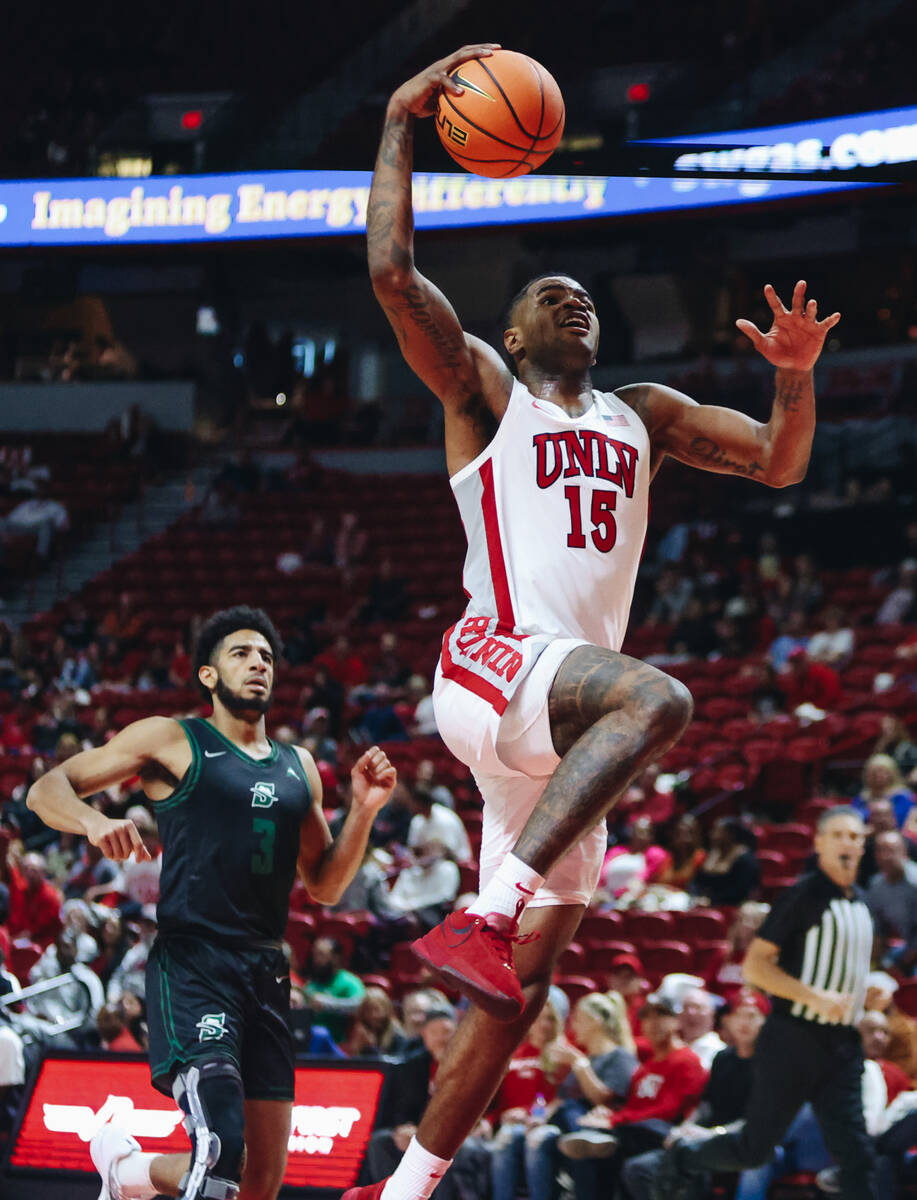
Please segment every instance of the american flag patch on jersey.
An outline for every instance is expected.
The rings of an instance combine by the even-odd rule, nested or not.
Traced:
[[[604,420],[610,424],[616,426],[625,426],[629,425],[629,418],[623,414],[602,414]]]

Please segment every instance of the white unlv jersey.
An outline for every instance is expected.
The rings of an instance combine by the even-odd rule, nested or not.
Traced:
[[[577,638],[618,651],[624,637],[647,526],[650,454],[648,431],[634,411],[612,394],[593,391],[594,404],[580,417],[571,417],[555,404],[536,398],[517,379],[498,430],[488,448],[450,479],[468,540],[463,583],[469,598],[468,612],[496,618],[502,631]]]

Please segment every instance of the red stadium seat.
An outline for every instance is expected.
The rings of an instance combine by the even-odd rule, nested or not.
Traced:
[[[759,837],[759,848],[778,851],[786,856],[797,858],[811,853],[813,834],[810,826],[800,823],[790,823],[783,825],[770,825],[763,828]]]
[[[679,939],[690,943],[718,940],[724,936],[726,929],[726,922],[721,913],[712,909],[697,909],[675,914],[675,931]]]
[[[391,995],[393,989],[391,980],[388,976],[379,974],[366,974],[361,977],[363,983],[366,988],[375,987],[380,989]]]
[[[654,985],[665,975],[673,973],[692,973],[692,949],[687,943],[680,941],[653,941],[642,946],[640,956],[647,976]]]
[[[571,1008],[584,996],[594,992],[603,990],[599,981],[589,976],[577,975],[561,975],[554,978],[554,984],[564,992],[570,1002]]]
[[[589,945],[586,952],[585,963],[580,965],[597,974],[606,974],[613,969],[612,964],[617,957],[624,954],[641,957],[639,948],[633,943],[621,941],[617,941],[600,945],[596,944]]]
[[[917,1017],[917,980],[901,983],[894,997],[896,1007],[910,1017]]]
[[[602,942],[614,939],[619,935],[623,926],[622,916],[618,912],[595,913],[587,912],[582,919],[576,935],[576,940],[580,942]]]
[[[576,942],[571,942],[558,959],[556,969],[566,975],[578,974],[585,967],[587,956],[583,946]]]
[[[722,940],[693,942],[691,946],[692,956],[690,973],[700,975],[708,985],[714,980],[729,951],[729,942]]]
[[[308,961],[314,936],[314,923],[312,915],[290,912],[285,932],[285,939],[291,950],[294,966],[299,969],[303,967]]]
[[[622,913],[623,921],[622,936],[643,943],[648,941],[669,938],[673,935],[675,928],[675,919],[672,913],[654,913],[635,911],[627,911]]]
[[[17,940],[12,943],[9,959],[9,968],[23,986],[27,986],[29,982],[29,973],[42,955],[42,947],[32,942]]]

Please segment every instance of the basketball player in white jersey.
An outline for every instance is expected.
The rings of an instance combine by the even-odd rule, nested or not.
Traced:
[[[462,94],[449,72],[497,46],[477,44],[440,61],[396,90],[389,103],[368,209],[368,256],[373,288],[397,335],[404,357],[444,405],[447,467],[469,541],[464,573],[469,608],[445,637],[434,690],[437,724],[450,750],[472,769],[485,801],[479,900],[414,944],[420,958],[474,1001],[437,1073],[436,1089],[416,1135],[391,1179],[345,1193],[344,1200],[419,1200],[430,1195],[456,1151],[486,1108],[517,1045],[545,1000],[555,963],[575,932],[598,879],[606,843],[604,817],[633,777],[677,740],[691,716],[691,696],[677,680],[620,653],[646,528],[648,485],[664,457],[780,487],[802,480],[809,458],[815,419],[812,369],[838,313],[820,322],[799,281],[788,311],[770,286],[764,289],[774,322],[766,334],[744,319],[737,325],[777,370],[773,412],[765,425],[729,409],[700,405],[668,387],[637,383],[603,395],[590,385],[600,330],[587,290],[565,274],[542,276],[532,280],[511,304],[503,343],[519,376],[515,379],[493,347],[464,332],[447,298],[414,268],[411,181],[413,121],[433,114],[440,91]]]

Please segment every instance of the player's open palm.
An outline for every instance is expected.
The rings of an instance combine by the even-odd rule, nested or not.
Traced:
[[[428,117],[434,115],[440,93],[445,90],[455,95],[461,95],[465,89],[448,77],[452,72],[465,63],[474,59],[488,56],[501,47],[493,42],[464,46],[454,53],[434,63],[398,88],[391,98],[393,103],[402,105],[416,117]]]
[[[352,769],[351,774],[353,790],[353,803],[363,809],[375,813],[386,804],[397,781],[397,772],[385,753],[377,745],[364,752]]]
[[[820,321],[817,318],[817,302],[813,299],[805,300],[806,282],[801,280],[795,285],[790,310],[786,308],[773,287],[768,283],[764,289],[764,296],[773,314],[773,326],[765,333],[759,330],[754,323],[746,319],[736,320],[737,327],[749,337],[756,349],[775,367],[803,371],[812,369],[820,354],[828,332],[841,319],[838,311]]]

